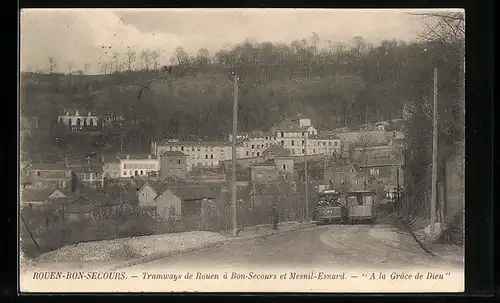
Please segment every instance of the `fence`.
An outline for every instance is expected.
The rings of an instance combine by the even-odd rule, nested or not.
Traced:
[[[21,248],[26,255],[34,257],[40,254],[69,245],[81,242],[108,240],[126,237],[144,236],[148,235],[195,230],[199,228],[190,224],[192,218],[183,218],[186,220],[176,220],[156,221],[150,210],[128,205],[123,205],[110,211],[74,214],[71,216],[56,209],[45,209],[35,210],[23,209],[21,214],[23,219],[21,226]]]
[[[71,215],[61,212],[61,209],[22,210],[23,219],[27,223],[21,225],[21,247],[26,255],[33,256],[68,245],[90,241],[110,240],[118,238],[197,230],[201,230],[217,232],[232,230],[232,216],[231,193],[227,189],[226,184],[209,185],[214,193],[218,193],[215,199],[201,204],[199,211],[179,218],[171,217],[165,220],[157,220],[154,210],[141,208],[133,205],[125,204],[107,209]],[[264,184],[258,191],[258,186],[237,186],[237,221],[239,229],[251,226],[271,223],[271,207],[276,204],[279,210],[280,221],[303,221],[306,217],[305,184],[301,183],[290,182],[286,183]],[[309,184],[309,218],[312,218],[313,210],[316,204],[314,187]]]

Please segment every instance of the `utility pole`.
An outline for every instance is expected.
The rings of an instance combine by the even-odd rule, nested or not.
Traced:
[[[437,158],[438,130],[438,126],[437,122],[438,116],[437,110],[438,110],[437,102],[438,94],[438,70],[436,66],[434,69],[434,85],[433,108],[433,143],[432,166],[432,187],[431,196],[430,223],[430,231],[433,236],[435,231],[436,213],[437,191]]]
[[[233,105],[233,122],[232,145],[232,196],[231,194],[232,202],[232,214],[233,232],[233,236],[237,237],[237,218],[236,213],[237,209],[236,204],[237,199],[236,198],[237,191],[236,180],[236,152],[237,128],[238,104],[238,83],[239,79],[237,75],[233,71],[233,85],[234,91],[233,98],[234,96]]]
[[[365,124],[368,124],[368,105],[365,105]]]
[[[305,144],[304,163],[304,168],[305,192],[305,216],[307,222],[309,219],[309,208],[308,185],[308,168],[307,149],[307,136],[305,139]]]

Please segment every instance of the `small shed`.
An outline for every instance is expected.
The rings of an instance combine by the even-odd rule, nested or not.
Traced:
[[[26,188],[21,191],[21,205],[29,207],[30,210],[34,207],[38,207],[41,208],[49,204],[52,199],[58,199],[66,197],[64,193],[57,189],[49,188]]]
[[[167,188],[155,198],[157,213],[157,217],[165,219],[172,215],[183,217],[190,215],[199,214],[201,210],[201,206],[203,202],[208,202],[216,197],[214,193],[206,186],[183,186],[179,187],[171,187]]]

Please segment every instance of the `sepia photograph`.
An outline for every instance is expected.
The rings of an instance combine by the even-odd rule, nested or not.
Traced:
[[[19,131],[19,292],[170,292],[412,293],[464,291],[465,167],[465,10],[459,9],[25,9],[20,12]]]

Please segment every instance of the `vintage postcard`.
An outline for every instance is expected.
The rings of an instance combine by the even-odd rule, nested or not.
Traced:
[[[25,9],[20,14],[20,89],[19,268],[21,292],[323,292],[331,293],[390,292],[464,292],[464,60],[464,10],[219,9]]]

